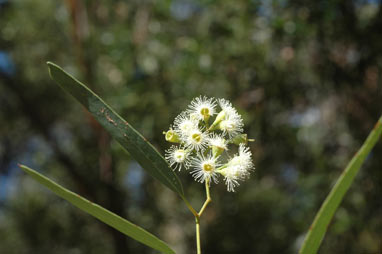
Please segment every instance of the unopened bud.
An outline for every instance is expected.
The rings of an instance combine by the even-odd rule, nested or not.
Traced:
[[[240,134],[236,136],[231,140],[231,144],[232,143],[236,145],[240,145],[241,143],[246,144],[248,143],[248,141],[252,142],[256,141],[253,139],[248,139],[247,134]]]
[[[221,147],[216,146],[212,146],[212,151],[213,155],[215,158],[221,155],[225,149]]]
[[[217,116],[215,120],[211,126],[210,126],[209,130],[212,131],[210,130],[215,130],[218,125],[219,125],[222,120],[224,120],[224,119],[226,115],[225,111],[224,110],[220,112]]]

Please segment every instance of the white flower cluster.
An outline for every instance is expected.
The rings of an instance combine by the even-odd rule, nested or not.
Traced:
[[[183,168],[192,170],[190,171],[195,180],[202,183],[206,181],[209,183],[213,181],[217,184],[219,175],[223,176],[228,191],[233,192],[235,187],[239,186],[239,181],[244,180],[248,178],[253,167],[252,155],[248,147],[244,146],[248,143],[247,135],[243,133],[243,122],[241,117],[229,101],[222,99],[209,98],[200,96],[192,100],[187,110],[181,113],[175,118],[174,123],[167,132],[163,132],[167,141],[176,144],[171,146],[166,152],[165,157],[172,168],[179,171]],[[231,158],[227,152],[229,148],[234,145],[238,146],[238,153]],[[222,110],[217,114],[217,104]],[[226,156],[228,160],[226,163],[221,162]],[[210,118],[217,115],[213,122]]]

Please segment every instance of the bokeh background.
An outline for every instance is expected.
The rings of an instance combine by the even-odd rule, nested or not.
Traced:
[[[250,144],[256,167],[251,179],[240,186],[235,193],[227,193],[224,185],[212,186],[212,202],[202,219],[202,248],[205,253],[296,253],[319,207],[345,166],[362,143],[382,112],[382,3],[375,0],[319,0],[303,1],[281,0],[222,1],[202,0],[175,0],[93,1],[0,0],[0,254],[49,253],[55,254],[106,253],[156,253],[94,219],[53,194],[22,173],[17,166],[18,161],[37,169],[66,187],[134,222],[168,242],[179,253],[195,253],[194,224],[193,217],[178,197],[145,173],[135,161],[115,141],[110,138],[85,110],[49,78],[46,61],[55,62],[87,84],[100,95],[162,152],[170,146],[164,141],[162,133],[191,99],[201,94],[231,100],[244,117],[246,133],[257,141]],[[382,250],[382,142],[378,143],[368,158],[332,221],[319,253],[377,254]],[[185,172],[180,177],[194,207],[200,207],[205,198],[203,186],[197,183]]]

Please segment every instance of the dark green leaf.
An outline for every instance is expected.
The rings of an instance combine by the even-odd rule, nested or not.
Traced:
[[[75,206],[89,214],[95,217],[101,221],[136,240],[152,248],[162,252],[171,254],[175,252],[164,242],[145,230],[139,227],[117,215],[90,201],[68,190],[46,177],[31,169],[24,165],[20,165],[21,168],[33,178],[41,184],[45,186],[59,196],[68,201]]]
[[[165,160],[153,146],[138,132],[126,121],[121,117],[99,97],[87,87],[55,64],[48,62],[51,77],[56,81],[61,88],[69,93],[83,105],[84,105],[100,124],[108,131],[110,135],[118,141],[137,161],[147,172],[166,186],[181,196],[185,200],[182,184],[176,175]]]

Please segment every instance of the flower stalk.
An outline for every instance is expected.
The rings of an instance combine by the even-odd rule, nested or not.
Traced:
[[[197,250],[197,254],[201,254],[201,250],[200,233],[200,219],[197,215],[197,217],[195,217],[196,231],[196,236]]]
[[[200,217],[206,208],[207,206],[212,200],[210,196],[209,185],[209,181],[207,181],[209,180],[205,181],[206,197],[206,199],[201,209],[198,214],[199,218]]]
[[[207,180],[206,182],[205,180],[206,195],[206,199],[202,207],[199,212],[200,213],[194,214],[195,218],[196,232],[196,238],[197,250],[197,254],[201,254],[201,250],[200,231],[200,218],[204,211],[208,205],[212,200],[210,196],[209,185],[209,180]]]

